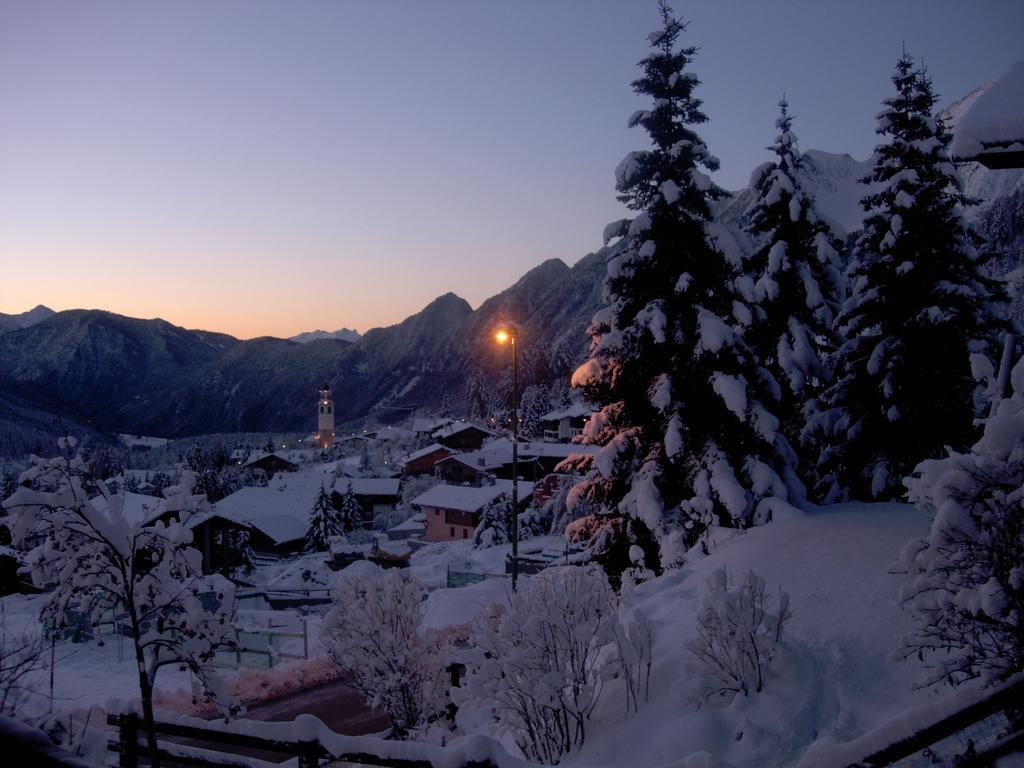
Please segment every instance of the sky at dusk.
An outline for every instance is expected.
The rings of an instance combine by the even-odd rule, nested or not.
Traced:
[[[599,246],[603,225],[626,214],[615,200],[613,170],[625,152],[647,146],[643,132],[624,127],[630,112],[644,104],[629,88],[657,18],[655,0],[222,2],[67,2],[0,0],[0,312],[21,312],[41,302],[54,309],[99,308],[247,337],[347,326],[362,330],[399,321],[450,290],[476,305],[549,257],[572,263]],[[691,21],[686,41],[701,48],[694,67],[710,121],[699,130],[721,162],[717,182],[734,189],[745,185],[753,167],[767,159],[779,95],[787,92],[802,146],[867,157],[876,142],[873,123],[902,44],[927,63],[944,105],[1024,59],[1024,1],[676,2],[676,10]]]

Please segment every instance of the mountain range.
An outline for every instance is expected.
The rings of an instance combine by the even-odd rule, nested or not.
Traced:
[[[20,455],[50,444],[58,415],[67,429],[84,433],[116,432],[176,437],[215,432],[298,432],[314,430],[317,388],[325,381],[333,388],[339,425],[358,426],[371,416],[389,422],[418,409],[437,409],[446,395],[455,412],[462,410],[470,383],[478,380],[493,389],[508,381],[508,351],[493,342],[493,329],[510,319],[520,324],[522,384],[545,383],[568,374],[586,352],[588,322],[601,303],[601,287],[611,246],[586,256],[570,267],[558,258],[546,261],[474,310],[465,300],[449,292],[397,325],[369,330],[362,336],[346,329],[308,332],[289,339],[265,337],[243,341],[224,334],[180,328],[164,321],[135,319],[97,310],[52,311],[41,306],[20,315],[0,315],[0,455]],[[1000,256],[1000,271],[1016,276],[1024,262],[1024,171],[994,171],[972,164],[960,168],[967,192],[982,202],[968,213]],[[815,192],[820,210],[851,232],[859,228],[864,217],[858,203],[866,190],[860,182],[871,165],[847,155],[811,150],[804,154],[803,180]],[[743,224],[754,196],[748,187],[721,204],[721,218]],[[989,82],[949,107],[942,116],[953,130]]]

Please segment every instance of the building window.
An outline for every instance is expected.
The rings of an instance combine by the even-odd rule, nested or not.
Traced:
[[[450,536],[451,538],[455,538],[455,530],[453,526],[451,527],[450,528]]]
[[[463,529],[462,534],[462,538],[464,539],[468,538],[468,529]]]

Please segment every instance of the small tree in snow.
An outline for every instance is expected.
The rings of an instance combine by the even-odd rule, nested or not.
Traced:
[[[977,677],[989,685],[1024,670],[1024,413],[1024,364],[1018,363],[1013,372],[1014,395],[1002,401],[986,423],[984,434],[968,453],[951,452],[946,458],[921,462],[907,481],[911,501],[935,512],[929,537],[912,541],[903,549],[902,560],[912,576],[900,593],[904,605],[917,619],[917,629],[902,641],[897,657],[919,656],[930,668],[927,685],[944,681],[954,685]]]
[[[653,628],[646,616],[638,611],[634,611],[628,622],[617,622],[614,627],[619,676],[623,681],[626,699],[626,711],[639,712],[640,701],[648,701],[651,669],[653,661]]]
[[[0,501],[12,495],[17,489],[18,485],[13,475],[9,472],[5,472],[2,479],[0,482]]]
[[[781,590],[773,613],[763,579],[752,571],[747,572],[739,588],[733,589],[725,567],[712,574],[702,595],[697,617],[697,636],[685,642],[686,648],[695,658],[694,673],[699,679],[699,694],[706,699],[720,697],[731,699],[738,694],[746,696],[763,690],[770,664],[781,646],[784,624],[790,618],[788,594]]]
[[[444,709],[446,704],[443,650],[420,631],[423,615],[424,589],[418,581],[404,578],[398,571],[372,568],[343,573],[339,579],[332,608],[325,616],[321,631],[328,655],[341,670],[348,683],[363,696],[369,706],[385,711],[397,736],[402,737]]]
[[[611,659],[602,650],[615,639],[613,627],[616,617],[612,591],[599,568],[562,567],[545,570],[512,597],[507,607],[496,606],[474,622],[472,644],[479,652],[479,659],[469,667],[465,688],[457,689],[461,701],[472,702],[476,708],[494,711],[499,731],[508,732],[527,758],[551,765],[586,739],[586,724],[600,698]]]
[[[502,496],[486,506],[481,514],[481,518],[474,532],[474,548],[487,548],[511,542],[511,502],[506,496]]]
[[[140,696],[152,764],[157,765],[152,699],[154,682],[160,667],[185,664],[215,699],[219,688],[216,678],[205,666],[230,631],[235,607],[234,586],[220,576],[201,577],[201,552],[190,546],[192,534],[184,525],[193,514],[209,509],[203,500],[188,493],[193,478],[186,472],[179,487],[167,490],[166,508],[177,516],[168,523],[145,527],[129,525],[121,513],[125,497],[110,494],[102,480],[95,483],[107,502],[107,512],[97,508],[82,490],[88,467],[74,452],[75,438],[65,437],[59,442],[65,454],[52,459],[33,458],[33,466],[21,476],[41,491],[23,487],[3,503],[12,516],[12,538],[21,547],[38,537],[44,540],[25,559],[34,583],[54,586],[42,609],[42,618],[64,627],[67,611],[73,608],[93,624],[109,613],[125,616],[136,656]]]
[[[8,632],[4,605],[0,602],[0,715],[15,717],[28,693],[32,690],[29,686],[29,679],[32,674],[43,667],[41,638],[37,635],[30,632],[16,633]]]
[[[362,526],[363,509],[350,484],[344,494],[342,495],[338,510],[337,519],[343,533],[346,534],[350,533],[358,528]]]
[[[306,551],[326,551],[329,547],[330,537],[335,536],[340,536],[343,532],[338,513],[332,504],[331,499],[322,485],[314,503],[306,536]]]

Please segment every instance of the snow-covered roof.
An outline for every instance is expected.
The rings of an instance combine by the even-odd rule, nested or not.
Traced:
[[[422,507],[435,507],[466,512],[476,512],[502,495],[512,493],[512,480],[497,480],[494,484],[480,487],[470,487],[441,484],[434,487],[412,500],[412,504]],[[523,499],[533,492],[533,483],[520,480],[518,484],[519,499]]]
[[[251,458],[246,462],[245,466],[248,466],[272,456],[277,457],[277,458],[289,463],[295,463],[289,455],[280,451],[276,451],[272,453],[262,452]]]
[[[1012,65],[1009,71],[994,82],[985,92],[981,94],[959,119],[951,149],[955,158],[970,158],[986,150],[991,151],[993,144],[1000,151],[1012,150],[1016,145],[1016,151],[1024,151],[1024,60]]]
[[[391,478],[368,477],[366,478],[339,478],[334,485],[334,491],[343,495],[351,488],[352,492],[358,496],[399,496],[400,479]]]
[[[476,469],[491,469],[509,464],[512,460],[512,442],[505,437],[487,442],[481,449],[452,455],[449,459],[457,460]],[[519,442],[518,456],[521,461],[527,461],[538,458],[554,458],[563,459],[573,454],[595,454],[600,450],[600,446],[557,443],[538,441]]]
[[[565,418],[576,418],[590,415],[595,411],[595,407],[588,403],[581,402],[575,403],[563,409],[554,410],[540,417],[542,421],[558,421]]]
[[[425,529],[426,525],[426,517],[425,513],[421,512],[412,516],[403,522],[392,527],[388,530],[395,531],[421,531]]]
[[[309,516],[323,481],[323,475],[316,472],[289,475],[289,482],[273,486],[243,488],[217,502],[214,506],[215,511],[226,519],[249,524],[264,533],[277,544],[295,540],[304,537],[308,528]]]
[[[495,434],[494,432],[477,424],[466,422],[455,422],[434,432],[432,436],[436,439],[447,438],[468,430],[473,429],[489,434]]]
[[[453,422],[448,418],[430,418],[418,417],[413,419],[412,426],[413,431],[419,433],[433,432]]]
[[[405,457],[404,462],[414,461],[429,455],[438,451],[451,452],[447,447],[435,442],[430,445],[409,454]]]

